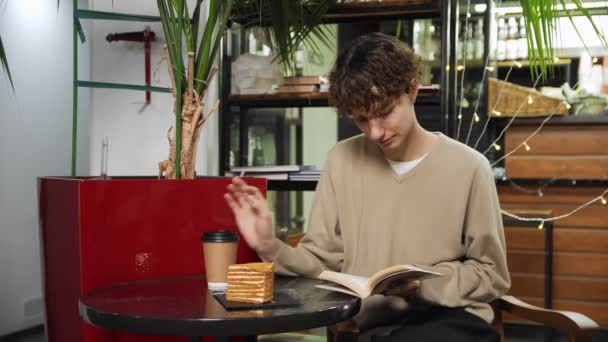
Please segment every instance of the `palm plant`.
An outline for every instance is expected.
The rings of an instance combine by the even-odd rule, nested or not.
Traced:
[[[520,0],[520,2],[526,22],[526,29],[528,33],[528,56],[533,79],[540,73],[544,76],[551,74],[554,58],[554,39],[556,35],[557,28],[556,26],[558,17],[564,14],[570,19],[584,47],[588,50],[584,39],[581,35],[573,19],[571,12],[566,9],[566,0]],[[594,30],[604,47],[608,47],[606,39],[601,29],[597,26],[588,10],[584,6],[581,0],[571,0],[572,3],[576,5],[576,10],[584,15],[590,22]],[[557,6],[562,5],[563,11]]]
[[[193,178],[196,158],[196,151],[202,127],[209,117],[218,107],[219,101],[204,113],[204,104],[202,100],[206,94],[207,88],[217,70],[212,66],[219,49],[221,38],[231,14],[241,19],[250,17],[260,11],[271,13],[270,19],[261,19],[273,24],[267,30],[267,34],[280,53],[278,55],[287,70],[295,68],[295,49],[311,33],[323,39],[326,44],[330,44],[328,37],[319,26],[322,14],[328,9],[328,0],[314,1],[273,1],[272,6],[268,5],[270,1],[226,0],[209,0],[209,14],[200,42],[198,35],[202,0],[197,1],[191,18],[188,7],[183,0],[157,0],[160,17],[167,43],[165,51],[172,87],[172,92],[175,98],[176,121],[174,134],[169,130],[168,137],[170,144],[169,159],[159,163],[159,175],[164,175],[168,178]],[[182,53],[182,35],[185,42],[187,53],[187,64]],[[301,15],[292,14],[296,8]],[[245,26],[253,24],[249,21],[244,21]]]
[[[258,26],[262,28],[270,48],[276,53],[276,57],[280,62],[284,72],[288,74],[293,73],[296,68],[295,52],[301,44],[305,44],[309,52],[318,54],[319,46],[314,42],[318,41],[330,48],[335,45],[335,38],[325,26],[321,25],[323,17],[330,7],[330,0],[292,0],[288,1],[278,0],[260,0],[256,1],[244,0],[237,0],[234,4],[231,19],[242,24],[243,28]],[[318,39],[306,39],[312,37]]]
[[[159,175],[164,175],[168,178],[194,178],[194,170],[196,159],[196,151],[202,127],[209,117],[218,107],[219,101],[205,112],[203,99],[207,91],[208,87],[218,68],[212,66],[219,49],[221,38],[226,27],[231,10],[233,1],[209,0],[209,15],[202,35],[199,42],[199,29],[202,0],[198,1],[191,18],[188,7],[184,0],[157,0],[159,12],[166,40],[165,53],[172,86],[172,93],[175,99],[176,124],[174,134],[169,130],[168,137],[170,144],[169,159],[159,163]],[[185,60],[182,51],[182,40],[185,41],[187,56]]]

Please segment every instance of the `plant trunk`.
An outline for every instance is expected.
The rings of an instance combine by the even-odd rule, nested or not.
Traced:
[[[193,74],[192,69],[194,65],[193,60],[193,54],[189,59],[188,87],[182,95],[181,130],[181,158],[180,165],[182,179],[193,179],[195,175],[196,154],[202,128],[209,117],[219,107],[219,99],[203,116],[204,108],[204,104],[203,100],[207,91],[207,86],[199,95],[193,87]],[[169,159],[159,163],[159,178],[176,179],[175,167],[176,159],[176,141],[173,127],[170,127],[167,137],[170,145],[169,155]],[[169,62],[170,77],[173,81],[172,67]],[[216,72],[212,72],[207,82],[208,83],[214,75]],[[175,88],[173,92],[175,95]]]

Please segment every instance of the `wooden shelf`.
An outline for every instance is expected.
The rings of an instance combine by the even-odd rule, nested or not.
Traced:
[[[386,0],[381,1],[357,2],[338,4],[330,8],[324,17],[323,21],[327,23],[336,23],[366,20],[393,19],[397,19],[432,18],[440,16],[440,1],[436,0]]]
[[[557,115],[552,117],[544,124],[547,125],[587,125],[608,124],[608,111],[605,111],[605,113],[601,115],[565,115],[567,116]],[[547,117],[518,117],[513,121],[512,125],[540,125]],[[498,122],[508,122],[512,117],[500,117],[502,118],[493,117],[493,119],[498,119]]]
[[[341,3],[330,6],[327,12],[322,18],[322,22],[327,24],[338,23],[359,22],[363,20],[376,20],[405,19],[436,18],[440,17],[441,11],[440,4],[441,0],[385,0],[383,1],[372,1],[345,3]],[[251,26],[260,26],[260,17],[257,15],[253,16],[232,17],[231,20],[242,25]],[[263,22],[262,27],[268,24]]]
[[[495,180],[497,184],[510,184],[511,181],[524,186],[544,186],[548,183],[551,185],[574,186],[608,186],[608,179],[543,179],[537,178],[533,179],[529,178],[511,178],[503,177]]]
[[[523,67],[529,67],[530,65],[529,61],[527,60],[511,61],[513,60],[504,60],[502,61],[498,61],[496,62],[496,66],[500,68],[506,68],[510,67],[515,64],[513,63],[515,62],[519,62],[522,66]],[[558,66],[564,66],[572,64],[572,60],[568,58],[561,58],[556,61],[554,61],[553,65]],[[518,66],[514,66],[515,69]]]
[[[317,183],[317,181],[300,181],[278,180],[268,180],[267,185],[267,189],[270,191],[315,191]]]
[[[229,95],[228,100],[229,104],[246,107],[329,107],[329,98],[327,92],[313,92],[311,93],[284,93],[262,94],[239,94]],[[439,103],[439,98],[440,92],[438,88],[424,88],[419,91],[417,102],[424,103]]]

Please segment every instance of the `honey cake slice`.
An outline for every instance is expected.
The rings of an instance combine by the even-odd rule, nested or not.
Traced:
[[[227,280],[228,284],[226,294],[226,300],[231,301],[260,304],[269,302],[273,300],[274,280],[274,264],[265,262],[229,265],[227,275]]]

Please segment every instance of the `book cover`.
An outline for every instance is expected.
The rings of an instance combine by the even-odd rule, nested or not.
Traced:
[[[373,294],[382,293],[406,283],[416,280],[422,280],[434,277],[441,276],[442,274],[422,269],[412,265],[396,265],[384,269],[377,272],[370,277],[366,277],[343,273],[330,271],[323,271],[317,278],[335,283],[333,284],[326,284],[316,285],[320,288],[346,293],[363,299]]]

